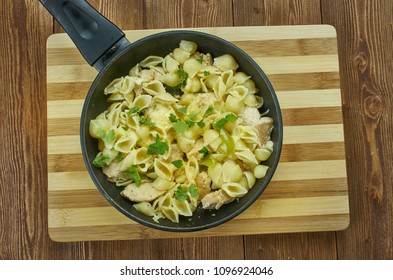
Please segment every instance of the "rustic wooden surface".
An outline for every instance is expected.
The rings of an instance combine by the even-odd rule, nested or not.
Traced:
[[[393,132],[392,95],[393,73],[393,3],[389,0],[376,1],[336,0],[268,0],[201,1],[117,0],[112,1],[90,0],[91,4],[123,29],[232,26],[253,25],[330,24],[337,28],[339,53],[351,220],[350,226],[345,231],[333,232],[278,234],[226,237],[204,237],[154,240],[57,243],[50,240],[47,230],[47,140],[45,53],[46,39],[50,34],[62,31],[36,0],[0,1],[1,60],[0,77],[1,96],[0,111],[1,116],[0,131],[2,138],[0,146],[0,259],[7,259],[351,259],[393,259],[393,153],[391,136]]]

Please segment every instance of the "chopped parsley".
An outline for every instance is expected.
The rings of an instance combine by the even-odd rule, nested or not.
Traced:
[[[178,112],[184,115],[186,115],[187,107],[180,107],[182,108],[178,108]]]
[[[183,161],[181,160],[176,160],[171,162],[176,168],[180,168],[183,164]]]
[[[172,87],[170,86],[166,86],[166,90],[171,92],[179,90],[181,87],[186,86],[188,77],[188,75],[183,69],[179,69],[177,72],[177,74],[179,77],[181,81],[176,85]]]
[[[119,162],[123,160],[123,153],[121,152],[119,152],[116,157],[116,161]]]
[[[149,145],[147,152],[148,155],[164,155],[166,151],[170,150],[169,149],[169,147],[165,142],[161,141],[159,136],[157,133],[156,138],[156,142]]]
[[[200,195],[200,193],[195,184],[191,184],[189,188],[185,187],[184,187],[181,185],[180,184],[175,192],[175,197],[178,201],[182,202],[186,200],[188,196],[188,192],[192,197],[196,197]]]
[[[210,74],[210,72],[208,71],[204,71],[203,73],[205,77],[209,76]]]
[[[141,125],[145,125],[151,128],[155,128],[156,127],[155,123],[151,122],[151,120],[145,116],[140,116],[139,120],[139,124]]]
[[[196,123],[200,128],[204,128],[205,124],[203,120],[196,122],[195,119],[198,113],[199,112],[191,112],[190,114],[186,115],[186,117],[184,121],[178,118],[178,117],[171,113],[169,116],[169,120],[173,123],[172,126],[175,130],[176,132],[181,134],[185,132],[187,128],[189,128],[195,125]],[[178,109],[178,112],[184,115],[186,114],[187,107],[183,107]]]
[[[136,106],[134,106],[134,107],[128,110],[127,114],[131,116],[132,116],[136,115],[140,113],[140,109]]]
[[[104,130],[100,130],[98,133],[99,138],[101,138],[104,142],[109,143],[113,142],[114,141],[116,137],[116,133],[114,129],[112,129],[108,131],[108,133],[107,134]]]
[[[109,160],[110,160],[109,156],[105,155],[104,155],[101,153],[99,153],[96,157],[93,162],[94,166],[102,168],[103,167],[108,164]]]
[[[227,115],[223,118],[219,120],[213,124],[215,127],[220,129],[224,127],[228,122],[232,120],[232,121],[236,121],[238,118],[237,116],[232,113],[231,113]]]
[[[129,177],[129,178],[133,180],[138,187],[141,183],[141,178],[140,176],[136,165],[132,165],[132,166],[125,171],[124,171]]]
[[[207,147],[204,147],[201,149],[197,151],[203,155],[203,157],[204,157],[208,156],[210,153],[210,152]]]
[[[177,133],[183,134],[186,130],[188,127],[187,123],[186,123],[183,121],[179,119],[172,125],[172,126]]]
[[[205,118],[213,114],[214,112],[214,108],[211,106],[210,105],[204,114],[203,118],[204,117]]]
[[[202,64],[204,59],[204,55],[202,53],[196,60]]]

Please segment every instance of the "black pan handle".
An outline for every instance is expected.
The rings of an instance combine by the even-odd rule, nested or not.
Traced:
[[[77,47],[82,55],[89,64],[95,67],[98,71],[102,69],[118,51],[122,50],[130,44],[121,30],[107,19],[84,0],[39,0],[43,5],[59,23],[71,38],[74,43]]]

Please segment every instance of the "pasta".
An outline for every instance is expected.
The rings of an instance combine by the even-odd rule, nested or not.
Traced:
[[[182,216],[190,217],[199,205],[205,209],[219,209],[223,204],[231,203],[248,193],[257,180],[265,176],[269,167],[264,163],[270,156],[274,148],[270,135],[273,128],[273,120],[269,117],[261,115],[257,109],[263,105],[263,98],[257,95],[258,90],[250,76],[243,72],[237,70],[239,66],[234,58],[228,54],[213,58],[209,53],[199,53],[197,43],[182,40],[177,48],[164,57],[151,55],[131,68],[128,75],[114,80],[105,88],[103,94],[108,96],[109,108],[90,122],[89,132],[92,137],[97,138],[99,151],[93,163],[96,167],[100,168],[110,181],[123,188],[121,195],[132,202],[135,209],[144,215],[151,216],[156,221],[165,218],[177,223]]]

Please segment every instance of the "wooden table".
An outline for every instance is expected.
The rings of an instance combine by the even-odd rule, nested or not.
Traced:
[[[347,229],[340,231],[197,237],[124,241],[93,241],[58,243],[51,240],[48,233],[48,186],[46,60],[46,41],[49,35],[63,31],[38,2],[33,0],[17,1],[6,0],[0,4],[1,26],[1,57],[0,80],[2,99],[1,105],[0,204],[0,259],[393,259],[393,190],[392,120],[391,97],[393,78],[392,62],[393,6],[392,1],[296,0],[264,1],[244,0],[194,1],[122,0],[110,1],[90,0],[91,4],[122,29],[139,29],[200,27],[331,24],[337,31],[347,172],[349,194],[350,224]]]

